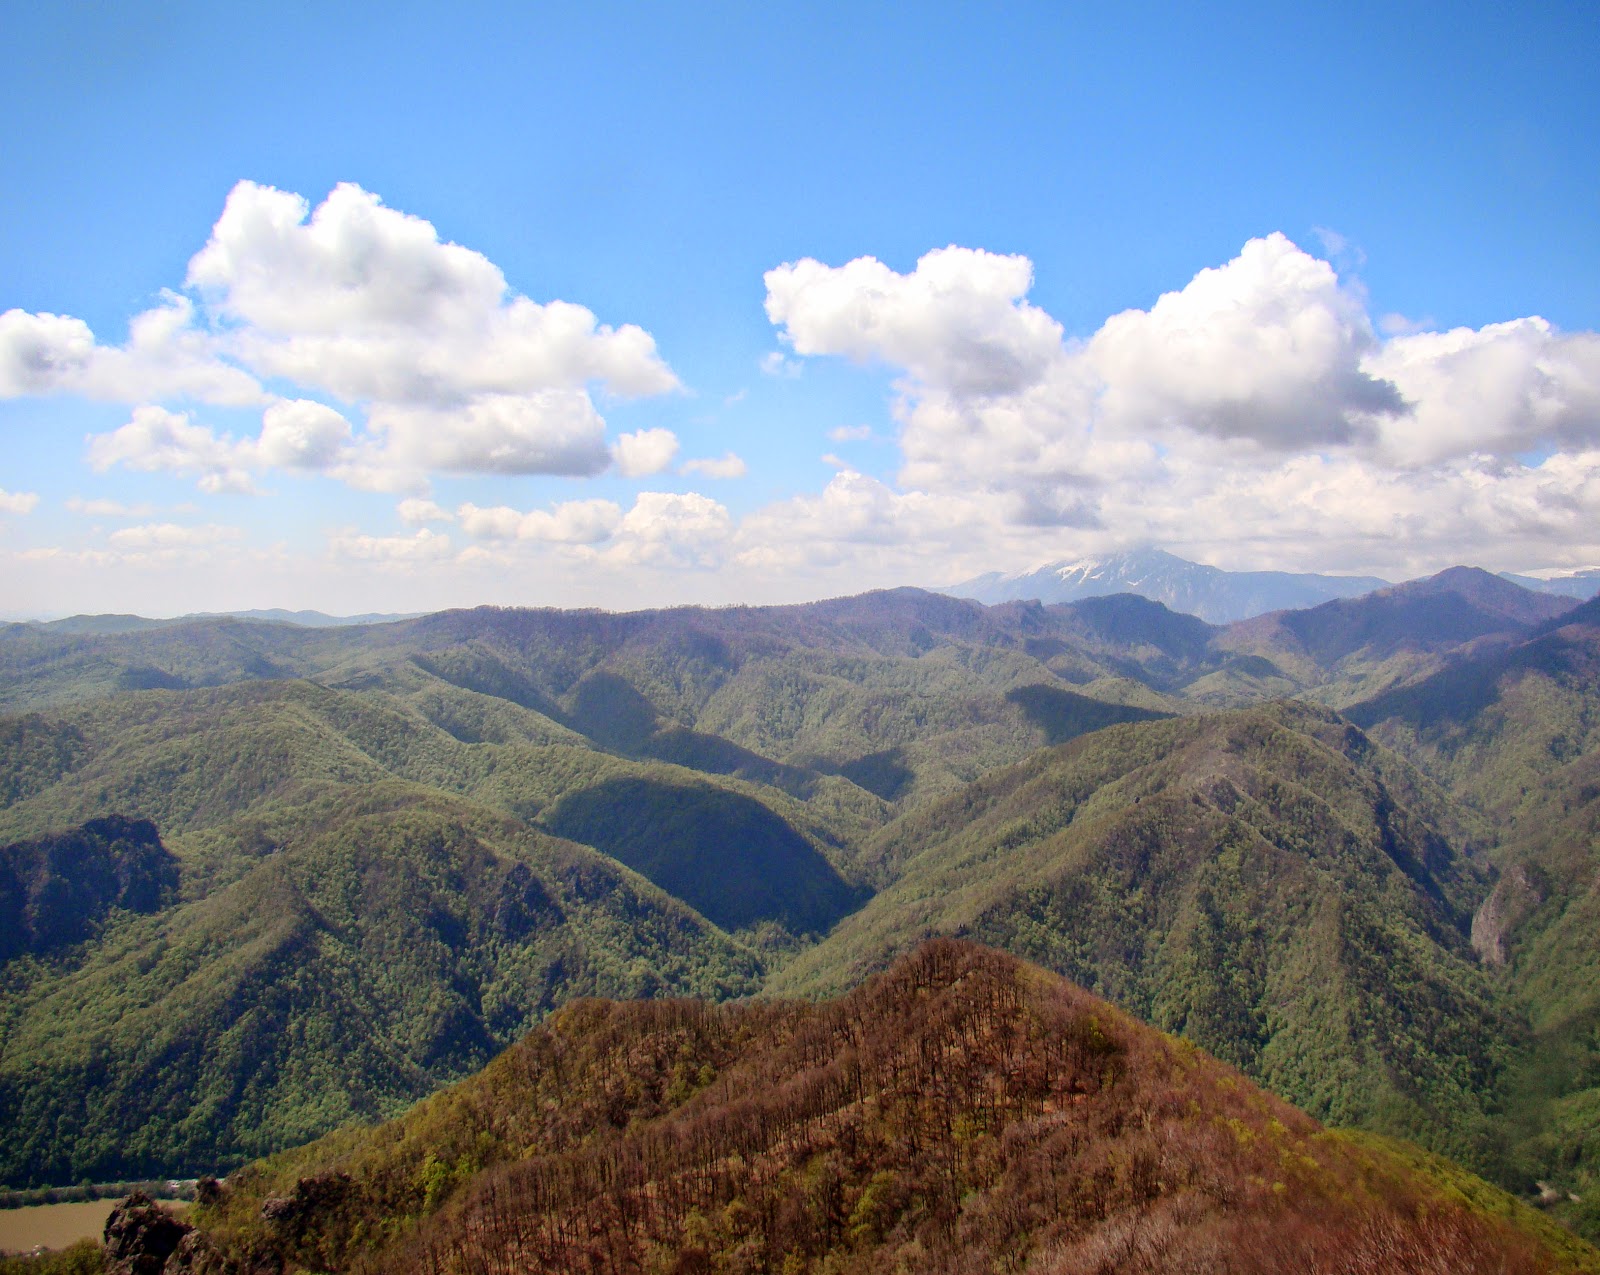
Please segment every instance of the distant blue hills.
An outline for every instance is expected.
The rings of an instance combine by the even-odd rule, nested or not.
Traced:
[[[57,632],[87,635],[104,635],[133,632],[181,624],[190,621],[228,618],[265,623],[278,623],[317,628],[384,623],[413,618],[422,613],[370,613],[346,616],[335,616],[313,610],[256,609],[240,611],[193,613],[178,617],[157,619],[130,614],[76,615],[55,620],[30,622]]]
[[[1357,596],[1390,586],[1392,582],[1378,577],[1268,571],[1235,572],[1191,562],[1160,549],[1145,548],[1095,559],[1059,561],[1016,573],[991,572],[938,591],[991,605],[1016,600],[1036,600],[1050,604],[1130,592],[1215,624],[1224,624],[1279,610],[1308,608],[1332,600]],[[1549,578],[1500,573],[1503,578],[1530,590],[1586,599],[1600,589],[1600,568]]]

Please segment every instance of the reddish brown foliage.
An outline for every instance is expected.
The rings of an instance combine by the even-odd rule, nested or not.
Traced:
[[[1200,1272],[1543,1271],[1550,1257],[1506,1226],[1445,1204],[1322,1134],[1311,1120],[1186,1046],[1147,1030],[1079,989],[984,948],[939,940],[831,1005],[708,1008],[686,1003],[574,1006],[502,1059],[474,1117],[494,1126],[498,1145],[519,1148],[470,1179],[451,1201],[393,1244],[369,1247],[382,1228],[342,1224],[340,1252],[319,1251],[319,1262],[361,1271],[475,1275],[529,1271],[595,1272],[872,1271]],[[393,1154],[354,1168],[374,1212],[409,1180]]]

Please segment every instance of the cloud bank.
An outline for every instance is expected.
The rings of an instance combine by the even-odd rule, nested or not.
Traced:
[[[354,185],[339,185],[317,207],[293,193],[241,181],[175,290],[131,320],[126,341],[108,344],[73,316],[10,310],[0,315],[0,398],[68,396],[125,406],[124,423],[88,437],[83,459],[99,475],[173,475],[209,494],[271,495],[269,476],[317,476],[388,500],[338,494],[351,508],[380,509],[387,523],[357,526],[342,508],[314,533],[327,578],[465,579],[581,589],[584,600],[620,604],[821,594],[883,584],[946,582],[982,571],[1151,543],[1224,566],[1347,570],[1402,577],[1463,560],[1504,568],[1600,564],[1600,333],[1562,331],[1538,315],[1452,330],[1372,313],[1360,282],[1276,232],[1247,241],[1236,255],[1077,336],[1033,300],[1034,262],[959,245],[932,250],[904,272],[870,256],[831,265],[806,257],[765,273],[765,310],[780,347],[760,361],[789,402],[786,428],[807,431],[820,467],[807,472],[754,428],[721,454],[683,456],[679,436],[661,425],[614,431],[604,417],[620,401],[684,390],[642,327],[606,325],[581,304],[521,296],[492,261]],[[294,553],[222,525],[145,521],[113,531],[91,529],[87,548],[25,550],[44,565],[266,564],[291,576]],[[836,359],[886,372],[885,420],[792,415],[821,377],[800,374],[815,359]],[[605,482],[532,507],[514,481],[531,475]],[[73,499],[78,515],[150,519],[160,507],[141,500]],[[685,488],[748,478],[764,483],[766,504],[719,500]],[[31,515],[40,496],[0,491],[0,516]],[[1325,252],[1359,267],[1360,251],[1328,237]],[[8,523],[18,538],[49,516]]]
[[[252,491],[251,473],[274,469],[327,473],[358,488],[383,491],[421,490],[432,473],[595,476],[615,464],[627,475],[658,472],[678,447],[669,430],[657,429],[610,444],[591,389],[622,397],[658,395],[681,388],[647,332],[635,325],[607,326],[582,305],[557,300],[542,304],[511,291],[501,271],[482,254],[442,240],[429,222],[384,206],[379,197],[352,184],[338,185],[315,210],[301,196],[244,180],[232,190],[207,242],[189,263],[184,293],[167,292],[159,305],[133,318],[125,345],[105,345],[79,318],[14,310],[0,314],[0,398],[65,394],[129,404],[136,410],[127,426],[89,441],[92,465],[194,475],[204,491]],[[202,417],[206,407],[263,407],[260,435],[236,440],[219,438]]]
[[[834,554],[850,543],[936,545],[974,565],[999,565],[1151,541],[1232,565],[1340,568],[1402,574],[1463,558],[1506,564],[1600,560],[1600,335],[1562,333],[1538,316],[1455,331],[1378,333],[1359,288],[1280,234],[1272,233],[1143,308],[1112,315],[1087,339],[1069,340],[1058,323],[1030,302],[1031,262],[955,247],[931,251],[903,275],[868,257],[831,267],[808,259],[767,272],[767,313],[795,354],[880,364],[894,371],[901,465],[895,489],[842,472],[819,497],[791,501],[746,522],[776,543],[799,534],[819,536]]]

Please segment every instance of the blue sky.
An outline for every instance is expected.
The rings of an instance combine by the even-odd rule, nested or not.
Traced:
[[[933,584],[1150,542],[1217,565],[1412,575],[1461,561],[1519,570],[1600,564],[1600,12],[1591,5],[1337,5],[1297,13],[1253,6],[837,6],[38,5],[5,2],[0,97],[9,123],[0,151],[0,572],[8,615],[305,606],[340,612],[496,603],[614,606],[800,599],[895,583]]]

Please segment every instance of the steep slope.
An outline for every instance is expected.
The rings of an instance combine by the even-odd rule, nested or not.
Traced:
[[[1323,1118],[1397,1132],[1482,1165],[1492,1158],[1485,1107],[1516,1026],[1501,1013],[1468,944],[1469,918],[1485,887],[1440,831],[1449,822],[1426,780],[1332,714],[1288,702],[1247,711],[1112,728],[1036,756],[892,823],[867,844],[894,883],[768,984],[778,994],[845,988],[928,934],[964,935],[1007,948],[1070,976],[1157,1026],[1182,1033]]]
[[[116,913],[151,913],[174,901],[178,890],[178,864],[162,844],[154,824],[112,816],[57,835],[0,847],[0,964],[20,955],[47,956],[96,936]]]
[[[1101,559],[1057,562],[1014,574],[992,573],[950,587],[943,592],[989,604],[1031,599],[1050,604],[1116,594],[1135,594],[1215,624],[1224,624],[1273,611],[1313,606],[1330,599],[1357,596],[1386,586],[1389,582],[1376,578],[1265,571],[1235,572],[1190,562],[1159,549],[1143,549]]]
[[[933,942],[832,1005],[579,1004],[562,1011],[479,1075],[376,1130],[352,1130],[236,1174],[220,1197],[194,1214],[219,1270],[274,1257],[302,1268],[384,1272],[653,1271],[1038,1271],[1539,1271],[1600,1269],[1600,1255],[1484,1185],[1400,1148],[1339,1138],[1187,1045],[1156,1034],[1061,979],[973,945]]]
[[[1419,764],[1503,825],[1515,824],[1524,805],[1543,806],[1542,786],[1560,777],[1563,768],[1600,747],[1594,704],[1600,693],[1600,600],[1565,611],[1514,642],[1463,653],[1435,673],[1350,706],[1349,718],[1404,748]]]
[[[757,959],[693,913],[602,855],[532,833],[513,819],[389,780],[341,790],[258,819],[257,866],[204,896],[145,915],[127,911],[107,926],[103,939],[48,958],[20,956],[7,963],[0,1011],[0,1180],[17,1185],[214,1171],[348,1122],[390,1115],[445,1082],[473,1071],[552,1007],[581,995],[738,994],[755,986]]]
[[[1551,622],[1525,642],[1459,659],[1430,677],[1354,706],[1349,712],[1375,735],[1403,749],[1482,816],[1497,840],[1492,857],[1501,875],[1476,919],[1473,938],[1487,960],[1502,967],[1506,987],[1532,1022],[1534,1038],[1508,1085],[1508,1106],[1525,1175],[1557,1182],[1584,1199],[1571,1209],[1590,1233],[1600,1234],[1600,1147],[1593,1133],[1600,1104],[1600,750],[1600,603],[1591,601]]]
[[[65,720],[35,715],[12,722],[19,747],[0,758],[20,799],[0,810],[0,836],[30,839],[0,854],[0,908],[25,950],[0,967],[0,1118],[10,1135],[0,1153],[0,1180],[22,1184],[213,1168],[314,1134],[342,1121],[385,1114],[476,1066],[551,1008],[576,995],[739,994],[755,988],[764,959],[691,905],[764,942],[793,943],[792,931],[823,930],[861,897],[843,875],[860,812],[841,802],[810,807],[780,790],[607,755],[587,747],[517,741],[518,725],[537,736],[539,720],[508,704],[493,719],[509,743],[463,742],[396,697],[278,680],[198,691],[131,693],[74,706]],[[113,825],[151,832],[151,825],[103,818],[106,809],[155,821],[178,869],[141,892],[122,857],[90,862]],[[882,805],[842,780],[823,776],[819,789],[851,789],[869,806]],[[622,865],[621,858],[692,901],[675,898]],[[551,837],[545,828],[597,843],[598,851]]]

